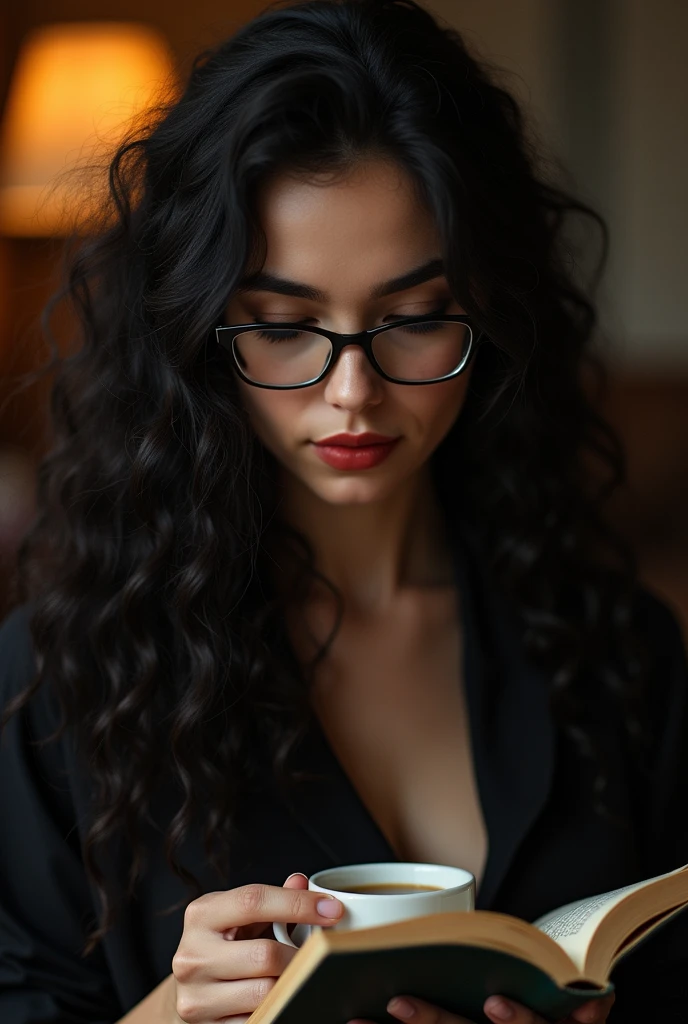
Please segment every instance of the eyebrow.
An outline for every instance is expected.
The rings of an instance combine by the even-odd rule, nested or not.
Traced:
[[[326,303],[330,300],[328,294],[309,285],[289,280],[270,273],[259,271],[243,280],[236,292],[256,291],[269,292]],[[404,291],[443,275],[444,271],[444,261],[436,257],[399,276],[375,286],[370,293],[370,298],[376,300],[398,292]]]

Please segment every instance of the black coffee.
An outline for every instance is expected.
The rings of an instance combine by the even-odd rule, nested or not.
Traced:
[[[436,891],[440,891],[444,887],[415,883],[371,883],[367,884],[363,884],[341,887],[340,891],[343,891],[355,894],[379,894],[383,895],[396,894],[409,894]]]

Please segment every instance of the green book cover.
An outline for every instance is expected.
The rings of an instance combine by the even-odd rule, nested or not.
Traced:
[[[315,968],[283,1008],[269,1018],[276,1024],[344,1024],[352,1018],[361,1017],[383,1024],[398,1020],[386,1012],[386,1004],[393,996],[403,994],[414,995],[467,1018],[477,1024],[490,1024],[481,1007],[488,996],[498,993],[524,1004],[551,1022],[559,1021],[585,1002],[613,991],[613,984],[602,990],[595,988],[559,988],[545,972],[519,958],[496,950],[453,944],[329,953]]]

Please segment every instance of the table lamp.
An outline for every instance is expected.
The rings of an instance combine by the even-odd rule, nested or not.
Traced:
[[[19,237],[58,237],[70,234],[88,214],[88,195],[80,193],[68,171],[87,157],[90,164],[114,146],[135,115],[151,105],[168,100],[176,87],[172,58],[165,40],[155,29],[136,23],[105,21],[58,23],[41,26],[27,36],[19,52],[0,132],[0,235]]]

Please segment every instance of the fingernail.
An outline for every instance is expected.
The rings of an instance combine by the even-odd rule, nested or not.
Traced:
[[[291,879],[292,878],[297,877],[301,877],[306,879],[307,881],[307,876],[303,873],[299,872],[295,872],[291,874],[290,874],[285,881],[285,883]]]
[[[324,917],[330,919],[338,917],[342,914],[343,907],[342,903],[337,899],[333,897],[326,897],[317,901],[316,907],[319,914]]]
[[[405,998],[395,997],[387,1005],[387,1011],[396,1016],[406,1019],[411,1018],[415,1012],[415,1008],[411,1002]]]
[[[576,1011],[574,1019],[576,1019],[583,1024],[594,1024],[598,1017],[598,1007],[593,1005],[594,1006],[583,1006]]]
[[[485,1012],[499,1021],[507,1021],[513,1019],[515,1015],[515,1011],[511,1005],[502,999],[498,998],[492,998],[486,1001],[484,1008]]]

